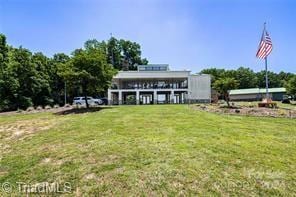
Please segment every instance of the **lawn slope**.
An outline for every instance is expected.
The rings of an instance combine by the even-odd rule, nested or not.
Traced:
[[[16,182],[34,183],[48,182],[71,183],[73,195],[92,194],[129,196],[174,195],[192,195],[196,194],[217,195],[296,195],[296,123],[295,119],[249,117],[219,115],[190,109],[185,105],[158,105],[156,106],[135,106],[107,107],[97,112],[80,114],[58,115],[47,113],[41,113],[29,115],[0,116],[0,183],[7,182],[15,185]],[[18,190],[14,187],[13,191],[17,194]]]

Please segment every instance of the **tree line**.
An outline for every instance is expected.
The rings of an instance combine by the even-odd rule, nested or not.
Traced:
[[[226,101],[229,107],[229,90],[234,89],[260,88],[266,88],[266,82],[265,78],[266,74],[265,70],[259,72],[255,72],[249,68],[240,67],[236,70],[229,70],[213,68],[205,69],[201,71],[201,74],[210,74],[212,77],[212,86]],[[296,75],[292,73],[282,71],[278,73],[273,73],[275,72],[268,71],[268,76],[269,88],[285,87],[287,91],[287,94],[295,98],[296,98]]]
[[[29,50],[21,46],[17,48],[7,44],[5,35],[0,34],[0,111],[4,111],[20,109],[25,109],[31,106],[60,105],[64,105],[64,96],[66,88],[67,90],[67,100],[71,100],[75,96],[106,96],[106,91],[110,85],[112,78],[118,70],[136,70],[136,64],[148,64],[148,60],[141,57],[141,47],[138,43],[127,40],[119,39],[112,37],[106,41],[100,41],[93,39],[86,41],[83,47],[75,50],[69,55],[62,53],[56,53],[52,57],[48,57],[40,52],[33,53]],[[236,70],[230,70],[211,68],[202,70],[201,73],[212,75],[212,87],[219,89],[240,88],[244,88],[265,87],[265,71],[255,72],[248,68],[241,67]],[[296,78],[295,74],[285,72],[275,73],[269,71],[269,87],[286,87],[289,95],[296,95]]]
[[[64,97],[65,89],[67,89],[67,96],[68,100],[80,95],[87,96],[104,96],[107,89],[110,85],[113,76],[119,70],[136,70],[135,64],[147,64],[148,60],[141,57],[141,48],[139,44],[128,40],[118,39],[111,37],[109,40],[100,42],[95,39],[89,40],[84,43],[84,47],[75,50],[69,55],[62,53],[56,53],[52,57],[48,57],[40,52],[33,53],[28,49],[21,47],[16,48],[7,44],[6,35],[0,34],[0,111],[4,111],[20,109],[25,109],[31,106],[41,106],[58,104],[59,105],[64,105]]]
[[[203,74],[210,74],[212,77],[212,83],[215,83],[216,80],[226,78],[232,78],[236,80],[238,84],[237,87],[238,89],[255,88],[265,88],[265,70],[260,71],[255,73],[252,69],[243,67],[239,67],[238,69],[234,70],[230,70],[213,68],[205,69],[200,72]],[[268,70],[269,87],[272,88],[285,87],[285,84],[291,79],[295,76],[295,74],[287,72],[282,71],[278,73],[273,72]]]

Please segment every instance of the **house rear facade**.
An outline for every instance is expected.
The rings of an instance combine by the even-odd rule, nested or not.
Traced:
[[[169,70],[169,65],[165,64],[152,64],[148,65],[139,65],[137,71],[119,71],[117,75],[113,78],[111,87],[108,91],[108,103],[112,105],[119,104],[170,104],[180,104],[189,102],[194,103],[202,102],[205,103],[211,102],[211,79],[210,75],[194,75],[189,71],[173,71]]]

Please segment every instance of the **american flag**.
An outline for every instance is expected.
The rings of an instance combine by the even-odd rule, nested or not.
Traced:
[[[257,58],[264,59],[271,53],[272,49],[273,48],[271,39],[268,33],[265,28],[264,28],[260,43],[258,49],[256,56]]]

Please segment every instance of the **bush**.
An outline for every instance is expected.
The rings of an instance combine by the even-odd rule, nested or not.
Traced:
[[[19,107],[23,109],[25,109],[31,106],[33,106],[33,103],[31,98],[27,97],[23,97],[19,98],[18,102],[20,103]]]
[[[14,108],[12,107],[10,106],[13,106],[13,103],[9,102],[11,101],[7,99],[0,99],[0,111],[8,111]]]
[[[43,107],[41,106],[39,106],[35,109],[39,111],[43,109]]]
[[[201,107],[200,108],[203,110],[207,109],[205,108],[207,107],[203,104],[199,106]]]
[[[35,107],[28,107],[26,110],[28,112],[36,110],[33,108]]]
[[[46,105],[45,108],[47,110],[51,109],[52,107],[50,105]]]
[[[218,103],[220,105],[224,105],[226,102],[223,100],[219,100]]]
[[[17,113],[22,113],[24,111],[22,109],[18,108],[17,111]]]
[[[69,104],[65,104],[64,107],[67,108],[71,107],[71,105]]]

